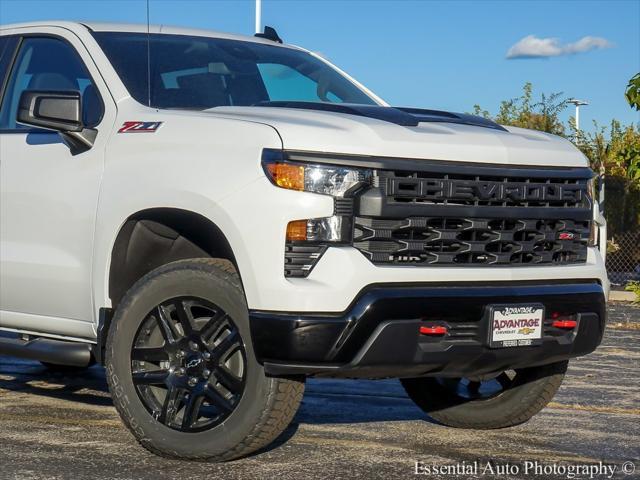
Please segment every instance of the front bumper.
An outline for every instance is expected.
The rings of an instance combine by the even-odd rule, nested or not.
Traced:
[[[457,377],[478,375],[551,363],[590,353],[600,344],[606,321],[606,302],[603,287],[595,280],[574,281],[567,282],[519,282],[395,285],[373,285],[363,290],[349,308],[339,314],[272,312],[253,310],[249,312],[252,337],[257,358],[264,366],[267,373],[275,375],[306,375],[360,378],[435,376]],[[489,328],[487,314],[489,304],[542,303],[548,316],[553,311],[577,315],[578,327],[569,332],[552,327],[550,318],[545,321],[542,345],[535,346],[494,349],[488,347]],[[419,326],[434,320],[445,323],[450,330],[443,338],[426,337],[419,334]]]

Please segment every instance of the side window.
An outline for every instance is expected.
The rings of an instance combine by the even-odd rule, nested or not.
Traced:
[[[9,45],[16,41],[12,38],[7,36],[0,36],[0,91],[3,85],[9,66],[10,56],[9,50],[12,50]]]
[[[76,90],[82,94],[83,120],[86,126],[91,127],[99,123],[103,114],[103,104],[87,70],[78,54],[72,46],[60,39],[52,38],[27,37],[23,41],[12,69],[0,110],[0,130],[21,130],[30,128],[16,122],[16,118],[20,96],[24,90],[48,90],[53,91]]]
[[[302,74],[296,70],[286,65],[271,63],[258,64],[258,68],[269,97],[270,101],[291,100],[317,102],[321,101],[340,102],[343,101],[331,92],[327,92],[313,79]]]
[[[2,98],[2,91],[5,85],[15,50],[15,49],[19,41],[19,36],[0,36],[0,102]]]
[[[4,55],[4,51],[9,42],[9,37],[4,36],[0,36],[0,61],[1,61]]]

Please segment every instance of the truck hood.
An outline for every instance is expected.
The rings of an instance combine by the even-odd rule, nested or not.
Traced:
[[[284,149],[306,151],[373,156],[458,161],[512,165],[560,166],[580,167],[589,166],[586,157],[568,141],[560,137],[536,131],[513,127],[502,127],[478,118],[474,125],[473,116],[464,116],[467,122],[457,123],[444,116],[428,116],[425,121],[396,122],[380,119],[381,115],[368,115],[300,108],[291,108],[268,106],[234,107],[218,107],[205,111],[213,115],[268,124],[277,130],[282,140]],[[431,112],[406,109],[407,112]]]

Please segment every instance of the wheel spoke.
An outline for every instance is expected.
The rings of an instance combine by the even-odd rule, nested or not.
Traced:
[[[499,383],[503,390],[507,390],[510,387],[512,383],[512,379],[508,376],[506,372],[502,372],[498,377],[496,377],[497,382]]]
[[[211,385],[207,385],[204,390],[204,394],[207,400],[221,411],[228,412],[233,411],[233,407],[230,402]]]
[[[162,305],[158,305],[155,310],[155,317],[157,322],[159,326],[163,337],[168,344],[173,344],[180,336],[176,330],[172,320],[167,314]]]
[[[224,360],[227,356],[229,352],[235,349],[240,347],[240,338],[238,330],[234,328],[220,343],[212,348],[212,356],[214,361],[219,362]]]
[[[168,360],[169,356],[163,347],[136,347],[132,350],[131,359],[134,360],[149,362],[158,362]]]
[[[228,318],[226,314],[222,312],[218,312],[200,329],[199,333],[203,340],[206,342],[212,337],[219,332],[226,322],[224,321]]]
[[[175,307],[178,320],[183,329],[184,335],[190,335],[193,331],[193,318],[189,307],[186,305],[184,300],[176,299],[173,303],[174,307]]]
[[[180,405],[180,402],[183,396],[183,392],[178,388],[173,386],[168,389],[168,391],[163,403],[162,409],[158,417],[158,421],[166,425],[170,425],[174,420]]]
[[[457,393],[460,389],[464,389],[464,384],[462,383],[462,379],[458,378],[440,378],[439,383],[446,388]]]
[[[196,394],[192,392],[189,396],[189,398],[185,406],[183,413],[182,428],[185,429],[189,429],[198,419],[198,415],[203,399],[202,395]]]
[[[229,391],[234,394],[238,393],[242,388],[242,379],[237,377],[232,373],[225,368],[226,367],[220,366],[216,371],[215,375],[218,381]]]
[[[147,371],[143,371],[133,372],[132,377],[134,384],[141,385],[164,385],[167,378],[168,378],[169,374],[168,370],[161,369],[163,370]]]
[[[469,382],[467,386],[468,391],[471,396],[476,396],[479,394],[479,390],[481,385],[481,382],[475,381],[469,381]]]

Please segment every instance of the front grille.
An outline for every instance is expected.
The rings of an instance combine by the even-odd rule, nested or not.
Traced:
[[[512,266],[555,265],[582,263],[586,262],[592,212],[588,186],[592,173],[589,169],[516,167],[448,162],[419,164],[421,170],[381,169],[376,171],[370,188],[357,198],[354,219],[353,245],[376,265],[450,266]]]
[[[522,220],[474,218],[413,217],[404,219],[382,219],[355,217],[354,245],[375,264],[406,265],[467,265],[472,264],[477,266],[567,264],[586,261],[589,232],[589,221],[527,219]]]

